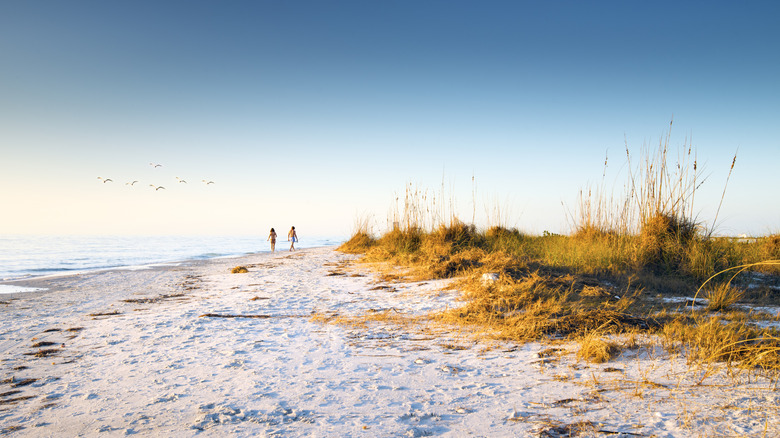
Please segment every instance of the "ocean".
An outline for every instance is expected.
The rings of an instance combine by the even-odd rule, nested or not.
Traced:
[[[198,259],[235,256],[270,251],[270,245],[263,236],[229,237],[197,236],[41,236],[0,235],[0,281],[15,280],[41,276],[58,275],[101,269],[133,267]],[[339,245],[346,239],[334,237],[304,238],[296,244],[296,248],[304,248]],[[286,251],[290,246],[284,238],[277,241],[277,251]]]

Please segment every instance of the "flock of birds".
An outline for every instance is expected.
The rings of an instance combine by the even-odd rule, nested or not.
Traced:
[[[153,184],[148,185],[156,191],[165,190],[165,186],[160,186]],[[100,176],[96,178],[103,183],[113,182],[112,178],[104,178]],[[132,187],[140,181],[135,180],[124,184]],[[187,184],[187,181],[177,176],[176,179],[178,183]],[[149,163],[151,167],[156,168],[162,167],[162,165],[154,163]],[[206,185],[214,184],[214,182],[209,180],[204,180],[201,181]]]

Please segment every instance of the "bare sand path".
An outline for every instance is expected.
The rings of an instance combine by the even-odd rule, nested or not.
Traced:
[[[410,316],[457,305],[457,292],[444,290],[445,282],[397,283],[383,289],[372,274],[344,270],[341,264],[352,258],[324,247],[299,251],[258,254],[135,271],[114,270],[38,281],[51,291],[0,297],[0,376],[0,431],[10,436],[390,436],[742,436],[777,436],[780,397],[773,383],[759,378],[749,382],[725,377],[721,371],[691,370],[683,360],[649,348],[628,349],[612,363],[597,365],[576,362],[570,353],[574,346],[527,344],[474,343],[456,331],[427,326],[396,326],[379,322],[360,327],[325,324],[312,319],[312,315],[357,315],[389,309]],[[250,268],[247,274],[230,274],[230,268],[240,264]]]

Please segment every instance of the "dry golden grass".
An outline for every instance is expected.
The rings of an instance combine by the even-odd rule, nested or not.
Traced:
[[[602,363],[607,362],[617,355],[620,351],[620,347],[617,343],[603,339],[597,332],[591,332],[578,340],[579,349],[576,354],[577,359],[585,360],[592,363]]]
[[[375,243],[375,239],[366,232],[361,231],[354,234],[348,241],[341,245],[338,249],[343,252],[351,254],[359,254],[367,252]]]
[[[728,284],[719,284],[710,289],[706,290],[704,295],[708,302],[706,309],[709,311],[722,311],[726,310],[741,299],[744,295],[744,292]]]
[[[464,306],[437,314],[433,318],[446,323],[480,326],[495,332],[500,339],[520,341],[536,340],[551,337],[581,336],[596,330],[602,333],[625,333],[638,329],[648,330],[656,325],[652,320],[635,316],[624,311],[630,298],[611,300],[612,296],[596,287],[582,284],[579,277],[570,275],[555,275],[533,270],[516,279],[509,275],[501,275],[496,283],[484,284],[476,275],[455,282],[454,287],[464,291],[467,302]]]
[[[741,323],[731,322],[726,324],[720,317],[695,317],[691,319],[678,318],[666,324],[661,332],[667,344],[678,344],[683,348],[690,362],[724,362],[729,365],[735,365],[743,369],[780,370],[780,339],[769,330],[759,330]]]
[[[407,326],[419,322],[422,318],[407,315],[393,308],[389,309],[371,309],[363,314],[355,315],[343,315],[336,313],[313,313],[310,319],[315,322],[365,328],[371,323],[379,322],[384,323],[389,323],[398,326]]]
[[[409,185],[401,208],[398,196],[391,220],[395,227],[383,235],[374,238],[363,220],[352,237],[340,250],[363,255],[361,261],[380,268],[385,281],[455,278],[453,286],[463,291],[465,305],[429,316],[434,321],[449,325],[466,326],[497,339],[519,341],[568,338],[578,340],[583,360],[608,360],[620,347],[602,339],[606,336],[660,333],[665,346],[674,351],[685,351],[693,361],[726,361],[744,367],[778,369],[777,332],[749,328],[749,316],[740,316],[733,305],[745,296],[749,279],[734,279],[744,271],[780,274],[780,238],[777,234],[748,241],[713,237],[713,228],[708,229],[696,218],[693,199],[703,179],[690,144],[677,153],[677,163],[670,162],[669,133],[654,151],[646,151],[644,159],[636,163],[626,148],[628,175],[621,198],[605,195],[612,192],[603,186],[582,191],[577,213],[571,215],[574,232],[570,236],[547,233],[532,237],[502,226],[490,226],[483,231],[456,218],[439,198]],[[681,305],[662,301],[664,294],[689,295],[700,286],[694,297],[707,285],[708,311],[729,311],[728,320],[707,318],[694,313],[678,316]],[[773,289],[767,285],[762,292],[750,292],[750,304],[774,304]],[[345,319],[345,322],[366,320],[377,315]],[[388,321],[405,320],[394,315],[381,315]],[[484,281],[483,274],[497,275],[498,280]],[[729,272],[731,279],[717,276]]]
[[[777,339],[768,332],[760,333],[746,326],[747,318],[734,311],[727,316],[731,323],[715,322],[701,318],[675,316],[673,305],[664,305],[651,299],[665,289],[695,288],[695,281],[646,271],[637,276],[626,263],[615,269],[623,275],[609,274],[610,269],[567,269],[563,266],[550,266],[526,253],[519,253],[505,245],[509,240],[533,247],[540,241],[566,243],[566,247],[588,247],[590,242],[580,237],[559,236],[533,238],[496,228],[476,237],[474,228],[457,224],[452,231],[443,226],[429,233],[416,229],[409,231],[395,230],[375,240],[361,261],[381,273],[383,281],[416,280],[456,277],[451,286],[463,291],[464,305],[429,316],[431,321],[451,326],[462,326],[491,339],[518,341],[570,338],[581,343],[579,358],[596,362],[610,359],[619,349],[618,344],[602,340],[603,336],[621,334],[635,337],[643,333],[661,333],[670,351],[685,351],[691,361],[726,361],[744,367],[775,369],[778,362]],[[411,318],[386,310],[358,316],[328,316],[323,322],[357,325],[380,321],[401,325],[421,322],[420,318]],[[729,285],[715,285],[706,293],[713,310],[727,310],[740,296],[739,289]],[[484,281],[481,276],[486,273],[497,274],[498,281]],[[611,236],[601,236],[607,245],[618,240]],[[503,241],[500,245],[493,239],[497,236]],[[715,297],[722,290],[723,299]]]

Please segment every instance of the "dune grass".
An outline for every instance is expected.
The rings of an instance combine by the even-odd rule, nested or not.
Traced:
[[[599,362],[614,356],[619,347],[604,336],[655,332],[663,337],[665,345],[688,352],[690,360],[734,362],[746,367],[780,370],[780,344],[777,330],[752,328],[744,317],[726,321],[718,312],[735,311],[735,305],[743,299],[754,305],[780,305],[780,298],[771,286],[747,289],[759,274],[780,285],[780,265],[769,262],[780,259],[780,234],[747,240],[713,237],[713,230],[697,220],[693,206],[696,191],[703,181],[691,146],[686,146],[675,163],[669,163],[668,135],[654,152],[648,152],[627,178],[622,197],[604,196],[605,188],[582,190],[571,234],[533,236],[499,225],[481,229],[444,213],[440,202],[430,206],[431,196],[408,185],[402,210],[394,209],[391,230],[376,237],[363,221],[350,240],[341,246],[341,251],[363,255],[361,261],[404,267],[405,276],[414,280],[456,278],[455,287],[464,292],[464,305],[432,316],[437,321],[485,328],[497,338],[520,341],[559,338],[578,339],[582,358]],[[706,297],[707,305],[700,309],[689,309],[678,302],[663,301],[666,296]],[[733,267],[744,267],[735,275],[723,275]],[[483,274],[497,274],[498,280],[484,281]],[[700,295],[697,288],[707,282],[707,290]],[[630,169],[633,161],[627,149],[626,158]]]
[[[765,244],[760,240],[747,244],[722,239],[710,244],[704,241],[695,249],[709,255],[690,260],[691,250],[676,252],[675,268],[652,262],[658,259],[641,257],[639,236],[529,236],[514,230],[493,227],[483,232],[470,225],[456,222],[450,226],[440,226],[431,231],[396,229],[378,238],[357,234],[342,247],[350,252],[364,254],[363,261],[404,267],[405,277],[416,280],[454,278],[454,287],[463,291],[465,300],[462,306],[433,315],[432,319],[444,323],[480,327],[491,332],[498,339],[524,341],[557,338],[568,338],[580,341],[582,358],[599,362],[614,356],[617,347],[601,337],[614,334],[653,333],[664,335],[668,346],[674,345],[688,352],[692,360],[739,362],[744,366],[780,370],[780,345],[777,330],[754,330],[744,322],[727,322],[717,313],[731,310],[748,292],[744,286],[734,286],[735,281],[712,279],[709,287],[699,294],[708,304],[695,311],[675,302],[666,303],[657,298],[667,296],[688,296],[694,299],[702,278],[728,262],[700,264],[697,269],[683,269],[702,259],[717,259],[723,253],[738,254],[744,262],[762,253],[754,248]],[[780,305],[775,293],[753,299],[753,305]],[[777,265],[756,264],[763,275],[777,276]],[[498,274],[498,281],[484,281],[483,274]],[[744,275],[755,271],[743,270]]]

